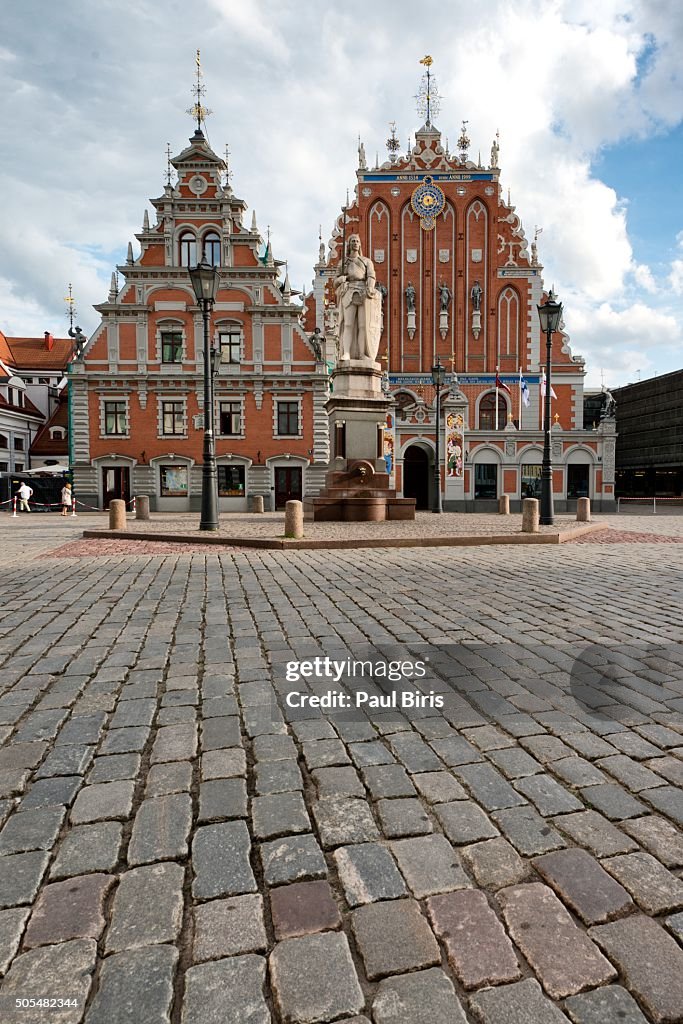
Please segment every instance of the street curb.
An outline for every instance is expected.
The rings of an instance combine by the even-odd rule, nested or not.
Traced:
[[[249,548],[267,550],[310,550],[356,548],[460,547],[516,544],[549,545],[558,545],[592,533],[610,528],[608,524],[590,523],[564,532],[540,534],[476,535],[425,537],[322,539],[253,538],[192,534],[141,533],[115,530],[83,530],[83,537],[87,539],[118,539],[142,542],[156,542]]]

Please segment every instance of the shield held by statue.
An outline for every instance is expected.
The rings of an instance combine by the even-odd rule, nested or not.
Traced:
[[[377,355],[379,347],[382,328],[382,320],[381,297],[379,293],[375,292],[373,296],[365,299],[366,341],[366,346],[367,350],[366,357],[375,362],[377,361]]]

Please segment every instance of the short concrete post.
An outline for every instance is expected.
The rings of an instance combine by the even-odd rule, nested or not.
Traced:
[[[298,539],[303,538],[303,502],[296,500],[290,500],[286,502],[285,511],[285,538]]]
[[[109,510],[109,530],[121,530],[126,528],[126,502],[120,499],[114,499],[110,501]]]
[[[498,508],[499,514],[504,515],[510,515],[510,502],[509,495],[505,494],[500,496],[498,500]]]
[[[539,503],[538,499],[530,498],[525,498],[522,502],[522,532],[531,533],[535,533],[539,532]]]
[[[264,513],[264,500],[263,495],[253,495],[251,499],[252,509],[251,509],[253,513]]]
[[[576,519],[580,522],[591,522],[590,501],[589,497],[583,497],[578,499],[577,504],[577,514]]]
[[[136,496],[136,514],[135,516],[136,520],[146,521],[150,521],[150,500],[148,495]]]

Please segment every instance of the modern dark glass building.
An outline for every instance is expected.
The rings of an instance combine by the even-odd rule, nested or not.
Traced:
[[[617,438],[616,445],[616,484],[618,496],[670,497],[683,495],[683,369],[674,372],[615,389]]]

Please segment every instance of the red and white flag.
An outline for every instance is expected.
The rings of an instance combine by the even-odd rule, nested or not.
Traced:
[[[542,375],[540,382],[540,393],[541,397],[546,398],[546,377],[545,370],[543,370]],[[557,396],[551,384],[550,389],[550,394],[552,399],[557,399]]]
[[[498,372],[498,369],[496,369],[495,387],[504,391],[509,395],[511,395],[510,389],[501,379]]]

